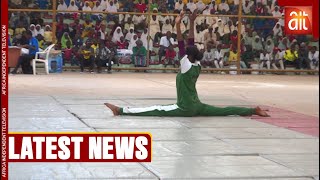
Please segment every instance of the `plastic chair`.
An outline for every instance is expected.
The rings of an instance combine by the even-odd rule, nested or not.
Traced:
[[[46,48],[43,52],[37,52],[35,56],[35,59],[32,60],[33,68],[33,74],[36,75],[36,62],[41,62],[45,64],[46,75],[47,74],[49,74],[49,55],[51,50],[55,45],[56,44],[52,44]],[[45,59],[40,59],[40,55],[45,55]]]

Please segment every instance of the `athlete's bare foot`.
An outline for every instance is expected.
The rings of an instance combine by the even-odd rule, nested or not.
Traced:
[[[267,110],[262,110],[259,106],[255,108],[255,114],[259,116],[265,117],[269,117],[271,116],[267,114],[266,111]]]
[[[119,116],[120,114],[120,108],[112,104],[108,103],[103,103],[113,112],[114,116]]]

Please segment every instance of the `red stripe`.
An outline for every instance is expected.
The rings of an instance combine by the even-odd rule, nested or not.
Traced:
[[[8,155],[7,157],[8,147],[8,62],[7,64],[8,58],[8,49],[7,51],[8,41],[8,1],[6,0],[1,0],[1,55],[1,118],[1,153],[1,162],[2,160],[1,169],[1,179],[4,179],[2,180],[8,179]]]
[[[264,107],[262,108],[269,109],[268,113],[272,116],[267,118],[255,116],[251,117],[251,119],[262,122],[288,129],[312,136],[319,137],[319,118],[314,116],[306,115],[299,113],[273,107]]]

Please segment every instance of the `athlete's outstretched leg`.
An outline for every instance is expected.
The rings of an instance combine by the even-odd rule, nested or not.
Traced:
[[[105,105],[112,110],[115,116],[119,115],[136,116],[146,116],[171,117],[185,117],[192,116],[189,111],[184,111],[177,106],[176,104],[170,105],[163,105],[153,106],[141,108],[131,108],[127,107],[123,108],[120,108],[111,104],[106,103]]]
[[[266,112],[262,110],[258,107],[254,108],[236,107],[231,107],[233,106],[227,107],[222,107],[224,108],[212,106],[211,105],[203,104],[199,112],[198,116],[228,116],[233,115],[246,116],[257,115],[267,117],[269,116]]]

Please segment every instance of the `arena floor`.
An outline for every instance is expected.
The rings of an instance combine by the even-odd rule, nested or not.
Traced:
[[[9,179],[142,179],[278,179],[319,179],[319,76],[277,76],[269,75],[259,76],[245,75],[241,76],[204,74],[200,76],[197,87],[201,101],[218,106],[236,105],[243,106],[253,106],[258,105],[270,109],[271,118],[247,117],[212,117],[180,118],[140,117],[113,117],[111,112],[102,103],[109,102],[121,106],[146,106],[160,104],[175,103],[176,94],[175,87],[175,74],[153,73],[129,73],[95,74],[65,73],[49,75],[15,75],[9,76],[10,97],[9,102],[9,128],[11,132],[28,131],[66,131],[89,132],[147,131],[153,135],[153,163],[9,163]]]

